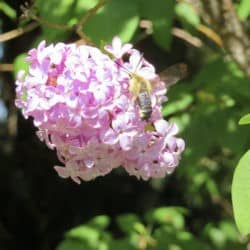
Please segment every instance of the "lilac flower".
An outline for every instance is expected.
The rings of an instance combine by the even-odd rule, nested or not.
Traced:
[[[154,67],[145,60],[140,52],[134,49],[132,51],[131,49],[131,54],[129,58],[129,62],[125,63],[127,62],[124,63],[124,67],[130,72],[137,74],[149,80],[152,80],[156,78],[156,75]]]
[[[99,176],[104,176],[117,167],[121,166],[131,175],[147,180],[152,177],[160,178],[172,172],[178,164],[184,147],[184,141],[176,137],[178,130],[177,126],[162,119],[161,104],[165,101],[166,87],[155,72],[153,65],[146,61],[137,50],[133,49],[131,44],[122,44],[119,38],[115,37],[111,45],[104,46],[111,56],[106,55],[96,48],[84,45],[78,47],[73,44],[69,45],[62,43],[47,46],[43,40],[37,48],[29,51],[27,60],[31,63],[26,76],[23,72],[19,72],[16,82],[16,106],[20,108],[25,118],[32,117],[35,125],[38,129],[37,136],[50,148],[56,150],[58,158],[63,165],[54,167],[61,178],[70,178],[77,183],[94,179]],[[153,112],[149,124],[140,118],[138,105],[130,92],[129,87],[131,72],[153,82],[151,94]],[[127,62],[123,58],[124,54],[128,56]],[[151,131],[147,129],[148,125],[152,127]]]
[[[113,55],[116,59],[122,58],[123,55],[128,52],[132,49],[132,45],[130,44],[122,44],[122,43],[119,37],[114,37],[112,43],[112,45],[107,45],[104,47],[106,51]]]

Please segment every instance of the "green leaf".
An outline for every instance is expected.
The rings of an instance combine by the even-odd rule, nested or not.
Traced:
[[[240,118],[239,125],[243,125],[250,124],[250,114],[246,114],[248,115],[244,115],[241,119]]]
[[[250,151],[249,149],[243,156],[240,160],[236,168],[233,179],[232,188],[232,198],[234,214],[236,222],[237,225],[241,233],[246,234],[250,233],[250,215],[249,211],[250,205]]]
[[[148,212],[145,217],[150,223],[152,223],[156,222],[162,224],[170,224],[174,226],[174,227],[178,229],[182,229],[183,228],[185,223],[183,213],[186,213],[186,210],[184,208],[178,207],[161,207]]]
[[[76,227],[67,232],[66,235],[68,237],[77,239],[86,241],[90,243],[95,243],[98,239],[100,235],[100,232],[99,232],[95,229],[91,227],[85,225],[81,225],[81,226]]]
[[[140,234],[144,234],[148,231],[147,230],[143,224],[139,222],[136,222],[134,225],[134,227],[135,231],[139,233]]]
[[[122,231],[129,234],[133,232],[135,229],[135,225],[140,222],[139,218],[134,214],[126,214],[122,215],[117,218],[117,222]]]
[[[181,93],[175,101],[171,101],[166,103],[163,107],[163,116],[167,116],[179,111],[180,111],[186,108],[193,102],[194,98],[191,94],[185,93]]]
[[[141,16],[148,19],[152,21],[153,27],[153,37],[157,44],[163,48],[165,49],[169,49],[171,42],[172,38],[171,31],[174,14],[174,11],[175,1],[171,0],[167,1],[165,0],[145,1],[141,0],[140,3],[140,8]]]
[[[214,180],[209,178],[208,176],[206,179],[206,185],[207,189],[212,197],[218,197],[220,195],[218,187],[218,185]]]
[[[88,226],[89,225],[98,229],[103,229],[107,228],[110,223],[110,218],[108,216],[104,215],[99,215],[101,216],[97,216],[92,219],[88,222]]]
[[[206,243],[199,240],[201,239],[196,238],[189,232],[183,231],[177,232],[177,236],[176,234],[178,244],[180,247],[180,249],[191,250],[199,250],[201,249],[206,250],[211,249],[205,244]]]
[[[3,1],[1,1],[0,4],[0,10],[7,16],[11,19],[15,19],[16,17],[16,11],[6,3]]]
[[[219,225],[219,227],[225,234],[227,238],[228,239],[232,241],[238,242],[236,241],[238,241],[239,233],[237,230],[236,226],[234,222],[230,220],[231,221],[226,220],[222,220]]]
[[[196,25],[200,24],[200,19],[194,8],[188,3],[184,2],[180,2],[176,5],[175,10],[175,12],[178,17],[185,22],[193,26],[198,26]]]
[[[247,19],[250,13],[250,1],[248,0],[241,0],[240,4],[238,6],[237,11],[239,18],[243,21]]]
[[[177,231],[170,227],[163,226],[155,230],[153,234],[153,238],[157,241],[157,244],[153,246],[150,246],[146,249],[151,250],[199,250],[201,249],[206,250],[210,249],[207,244],[194,237],[191,233],[184,231]]]
[[[16,77],[17,73],[21,70],[24,70],[27,74],[29,66],[29,62],[26,60],[27,54],[25,53],[23,53],[19,55],[15,58],[14,63],[14,74]]]
[[[60,3],[56,0],[45,1],[41,0],[36,0],[35,2],[37,7],[39,10],[39,15],[43,18],[49,21],[54,23],[63,25],[67,25],[71,22],[74,15],[75,1],[73,0],[60,0]],[[49,42],[60,41],[64,40],[69,34],[69,31],[62,30],[54,28],[44,24],[41,25],[43,32],[43,39],[44,39]]]
[[[226,236],[222,230],[214,226],[214,225],[210,223],[206,225],[204,229],[204,232],[207,236],[213,243],[216,247],[216,248],[221,249],[225,246],[226,240]]]
[[[139,22],[139,18],[137,10],[137,5],[136,1],[132,0],[126,0],[128,1],[120,0],[110,0],[94,15],[92,16],[83,28],[83,31],[90,37],[92,41],[99,45],[101,40],[106,40],[104,41],[110,42],[114,36],[118,35],[124,43],[130,41],[136,30],[138,26]]]

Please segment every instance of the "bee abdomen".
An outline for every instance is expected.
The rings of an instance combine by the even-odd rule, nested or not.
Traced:
[[[152,105],[150,96],[148,92],[143,92],[138,95],[138,102],[140,109],[140,115],[141,119],[146,120],[148,120],[150,117],[152,113]]]

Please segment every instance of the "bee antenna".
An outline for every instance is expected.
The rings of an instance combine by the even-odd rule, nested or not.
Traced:
[[[120,67],[122,68],[122,71],[123,69],[126,73],[130,74],[129,70],[124,67],[118,60],[113,61]]]
[[[127,73],[130,75],[131,75],[131,72],[118,61],[120,59],[116,60],[115,59],[115,63],[120,67]],[[136,71],[137,69],[138,68],[140,63],[142,62],[143,58],[143,53],[140,53],[140,59],[139,59],[137,64],[135,68]]]
[[[140,59],[139,59],[137,64],[135,68],[135,72],[139,66],[139,65],[142,61],[143,57],[143,53],[140,53]]]

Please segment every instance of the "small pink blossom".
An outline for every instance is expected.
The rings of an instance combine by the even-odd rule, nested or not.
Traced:
[[[122,44],[122,43],[119,37],[114,37],[112,41],[112,45],[107,45],[104,47],[106,51],[113,55],[115,58],[120,59],[124,54],[129,52],[132,48],[132,44]]]

